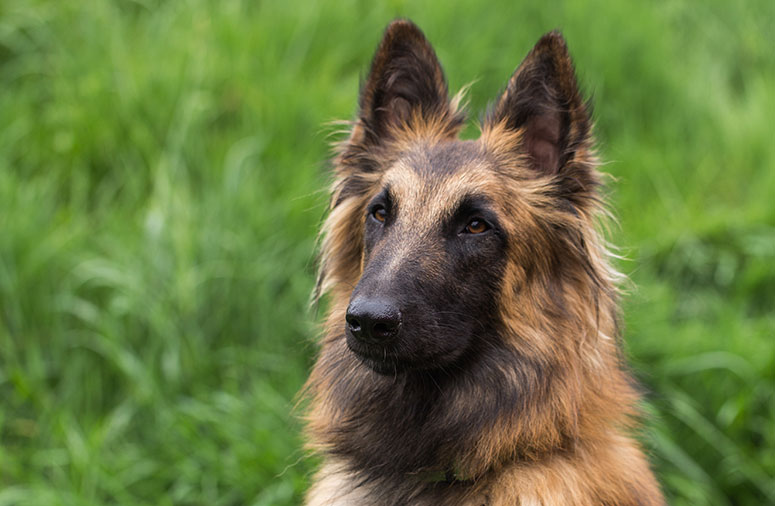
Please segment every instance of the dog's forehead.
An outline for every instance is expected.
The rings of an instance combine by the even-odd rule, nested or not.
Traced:
[[[454,140],[434,143],[418,143],[406,150],[401,158],[401,162],[420,175],[434,179],[444,178],[469,169],[474,169],[484,162],[484,153],[481,146],[473,141],[466,141]]]
[[[423,206],[427,214],[435,214],[454,205],[461,198],[470,194],[486,193],[488,189],[497,186],[497,175],[481,146],[473,141],[449,141],[435,144],[420,144],[404,151],[385,173],[383,180],[400,203],[406,205]]]

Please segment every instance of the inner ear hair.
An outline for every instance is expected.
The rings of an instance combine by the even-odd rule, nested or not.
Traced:
[[[539,113],[531,116],[525,121],[523,139],[525,151],[529,154],[535,169],[545,173],[556,173],[564,162],[561,157],[565,147],[564,142],[567,131],[568,116],[565,112],[547,109]]]

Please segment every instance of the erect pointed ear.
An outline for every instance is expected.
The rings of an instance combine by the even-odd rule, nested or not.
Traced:
[[[431,45],[417,26],[410,21],[398,19],[392,22],[386,29],[372,62],[368,77],[362,89],[359,101],[359,123],[353,133],[353,142],[379,143],[397,127],[405,126],[417,119],[438,123],[455,131],[462,123],[463,119],[450,104],[447,85],[442,68]]]
[[[579,92],[572,62],[564,39],[558,31],[552,31],[541,38],[516,70],[503,93],[488,116],[485,125],[485,129],[501,126],[509,130],[522,132],[517,146],[512,146],[528,157],[533,168],[541,173],[556,174],[574,157],[576,151],[590,143],[590,121],[588,112]]]

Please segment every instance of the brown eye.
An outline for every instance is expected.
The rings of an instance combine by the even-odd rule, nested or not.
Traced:
[[[464,232],[471,234],[480,234],[484,232],[490,228],[485,221],[477,218],[473,218],[467,225]]]
[[[378,207],[372,211],[372,215],[378,222],[383,223],[385,222],[387,216],[387,212],[385,208],[381,206]]]

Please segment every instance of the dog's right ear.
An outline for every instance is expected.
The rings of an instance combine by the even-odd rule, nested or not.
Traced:
[[[419,133],[430,128],[443,135],[456,134],[465,119],[449,101],[447,85],[442,68],[432,47],[419,28],[411,21],[400,19],[392,22],[386,29],[372,62],[369,74],[362,88],[359,101],[359,117],[353,129],[349,143],[367,149],[395,138],[402,130]]]

